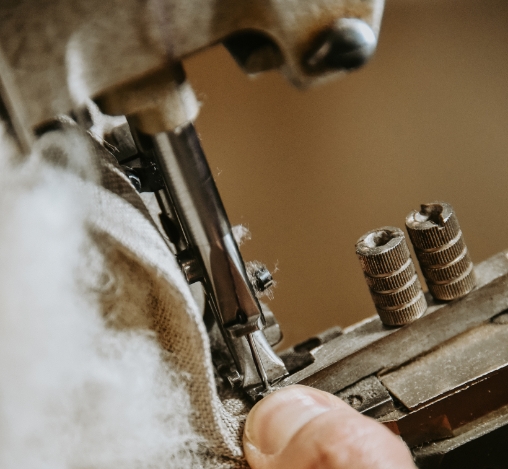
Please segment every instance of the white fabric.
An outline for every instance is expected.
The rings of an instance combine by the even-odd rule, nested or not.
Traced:
[[[208,338],[200,312],[174,258],[140,197],[117,167],[114,158],[87,134],[69,125],[65,129],[44,134],[29,162],[15,164],[5,137],[1,145],[0,240],[0,466],[5,469],[60,468],[247,468],[241,449],[241,430],[248,408],[242,399],[223,389],[217,390],[209,350]]]

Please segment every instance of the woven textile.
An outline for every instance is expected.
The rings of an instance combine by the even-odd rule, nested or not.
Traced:
[[[75,189],[82,199],[89,202],[85,223],[87,229],[88,247],[81,253],[83,270],[79,273],[83,297],[92,298],[99,306],[101,314],[108,328],[136,333],[155,334],[171,370],[183,378],[183,384],[189,397],[191,410],[190,424],[200,443],[197,448],[191,449],[195,454],[193,467],[214,468],[247,468],[241,448],[242,427],[249,407],[240,397],[225,389],[217,388],[210,355],[208,337],[202,318],[202,314],[177,264],[166,239],[162,236],[146,205],[116,163],[115,158],[87,133],[69,124],[60,130],[47,133],[38,141],[37,153],[43,157],[31,164],[43,166],[50,165],[60,168],[67,178],[75,179]]]

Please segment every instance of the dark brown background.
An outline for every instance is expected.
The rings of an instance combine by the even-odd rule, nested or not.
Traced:
[[[507,247],[508,169],[508,7],[506,0],[388,0],[377,55],[366,68],[339,81],[304,92],[292,88],[276,72],[253,79],[245,76],[220,45],[187,61],[188,75],[204,105],[197,123],[208,157],[233,224],[242,223],[249,227],[254,238],[241,248],[245,259],[259,259],[273,269],[277,264],[275,298],[270,304],[283,326],[287,346],[335,324],[346,326],[375,313],[354,252],[354,243],[365,231],[385,225],[403,226],[405,215],[421,203],[441,199],[454,204],[474,261],[479,261]]]

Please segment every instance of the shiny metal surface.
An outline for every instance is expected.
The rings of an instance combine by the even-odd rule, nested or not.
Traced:
[[[411,447],[458,435],[464,431],[464,427],[478,419],[507,405],[508,401],[508,329],[507,325],[496,321],[488,321],[443,343],[426,354],[406,363],[400,368],[379,373],[380,380],[399,405],[397,410],[381,417],[381,421],[404,439],[407,444]]]
[[[191,123],[172,132],[161,133],[151,137],[157,162],[168,192],[166,203],[172,205],[172,214],[176,216],[185,237],[185,259],[182,266],[190,281],[202,280],[208,300],[242,380],[242,386],[247,389],[263,384],[267,390],[271,383],[285,376],[287,372],[281,359],[276,355],[262,332],[265,322],[260,305],[247,274],[242,257],[232,234],[231,227],[195,130]]]
[[[427,304],[410,255],[403,231],[395,227],[384,227],[368,232],[359,239],[356,245],[356,253],[359,259],[373,300],[382,322],[389,326],[399,326],[410,323],[420,317],[425,311]]]
[[[371,376],[335,394],[356,410],[369,416],[375,418],[395,410],[393,399],[388,391],[377,377]]]
[[[191,124],[177,131],[159,134],[153,137],[159,167],[164,177],[173,202],[180,216],[180,220],[187,235],[191,247],[196,250],[206,272],[206,281],[214,293],[221,322],[234,335],[241,336],[260,329],[261,310],[243,266],[243,261],[232,235],[231,228],[207,163],[202,151],[195,130]]]
[[[279,386],[300,382],[337,393],[358,410],[377,416],[389,412],[388,422],[419,452],[452,452],[452,444],[423,448],[422,444],[442,438],[454,439],[483,437],[481,420],[505,401],[507,377],[504,319],[481,325],[507,307],[508,270],[504,253],[478,267],[479,289],[459,301],[445,306],[431,301],[426,315],[414,323],[406,324],[423,314],[425,301],[409,257],[388,256],[378,263],[364,257],[368,283],[384,324],[405,326],[401,330],[387,329],[376,317],[325,340],[315,338],[293,349],[306,358],[293,375],[280,382],[287,370],[269,346],[280,339],[280,329],[273,321],[263,334],[264,320],[255,290],[263,290],[272,282],[268,272],[258,271],[252,280],[246,272],[210,172],[192,125],[199,109],[191,89],[179,74],[169,72],[182,58],[222,40],[248,74],[279,67],[294,84],[306,86],[334,74],[360,66],[370,58],[376,46],[382,0],[320,0],[313,2],[199,2],[182,9],[180,0],[159,2],[160,12],[148,17],[141,2],[126,0],[117,19],[113,2],[93,0],[69,2],[58,0],[41,8],[37,1],[9,2],[0,8],[2,34],[0,57],[0,89],[23,147],[30,148],[33,130],[41,127],[57,113],[69,111],[85,99],[94,98],[112,113],[126,114],[150,135],[164,180],[160,187],[158,177],[146,182],[152,168],[144,167],[129,176],[138,189],[155,191],[164,214],[161,219],[188,282],[202,281],[224,342],[221,352],[228,351],[234,367],[223,375],[234,387],[242,387],[254,399]],[[442,231],[428,230],[430,244],[415,234],[424,271],[434,298],[450,300],[467,294],[474,286],[473,269],[460,233],[449,217],[436,221]],[[75,14],[75,4],[87,4],[86,14]],[[40,43],[53,52],[40,58]],[[179,9],[179,15],[166,15],[168,9]],[[131,147],[121,150],[129,160]],[[110,25],[102,18],[116,18]],[[424,215],[431,220],[434,209]],[[432,242],[441,236],[440,245]]]
[[[410,410],[403,407],[380,418],[383,424],[402,437],[408,446],[413,448],[458,435],[464,431],[465,426],[499,409],[508,404],[508,366],[503,367],[463,386],[455,388],[448,393],[439,396],[426,404]],[[438,351],[434,352],[439,355]]]
[[[429,290],[433,297],[439,300],[452,300],[468,294],[475,286],[475,280],[473,266],[455,213],[451,205],[443,202],[435,202],[422,205],[420,211],[412,211],[406,218],[406,226],[413,245]]]
[[[413,409],[454,390],[468,385],[507,365],[508,361],[508,325],[504,324],[487,323],[463,334],[443,344],[440,348],[439,353],[430,353],[400,368],[381,376],[381,381],[391,393],[409,409]]]
[[[327,30],[323,31],[314,46],[308,54],[305,64],[308,70],[312,73],[317,73],[329,70],[351,70],[363,66],[372,56],[376,50],[377,42],[377,38],[373,30],[366,22],[356,18],[340,18]]]
[[[429,307],[427,313],[420,319],[399,329],[383,327],[378,319],[374,318],[344,331],[342,335],[311,351],[313,358],[307,366],[281,382],[278,386],[301,383],[334,393],[358,411],[375,418],[400,437],[410,447],[419,468],[436,469],[456,469],[461,468],[506,469],[506,449],[508,388],[508,254],[503,252],[477,266],[478,287],[463,298],[450,303],[434,302],[429,295]]]
[[[507,253],[503,252],[475,266],[478,287],[461,300],[448,303],[433,302],[431,296],[427,297],[428,308],[424,316],[418,320],[399,329],[386,328],[377,317],[371,318],[344,331],[344,334],[332,340],[314,351],[315,362],[281,381],[277,387],[293,384],[304,384],[333,393],[337,392],[366,377],[388,368],[395,368],[437,347],[444,342],[485,322],[508,308],[508,262]]]

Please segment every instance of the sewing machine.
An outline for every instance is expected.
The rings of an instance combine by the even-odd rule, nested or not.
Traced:
[[[105,115],[127,116],[127,123],[116,127],[108,137],[118,149],[117,159],[138,192],[154,192],[161,210],[160,221],[188,283],[202,283],[208,301],[204,319],[216,344],[211,352],[220,378],[254,401],[281,387],[299,382],[336,394],[358,410],[382,421],[409,444],[419,467],[440,468],[506,468],[502,443],[507,434],[506,324],[508,259],[504,253],[475,266],[476,282],[456,300],[444,302],[427,294],[418,313],[407,322],[385,325],[377,316],[343,331],[333,329],[277,355],[272,348],[280,339],[280,330],[272,313],[264,312],[256,294],[270,287],[271,276],[265,266],[244,264],[193,124],[200,108],[181,64],[182,58],[221,41],[248,74],[277,68],[296,86],[306,87],[364,65],[375,50],[384,2],[355,0],[280,1],[272,5],[258,0],[249,3],[164,0],[145,3],[134,1],[4,1],[0,9],[0,85],[5,114],[21,150],[28,152],[38,136],[53,126],[55,116],[67,114],[86,127],[89,123],[85,105],[91,97]]]

